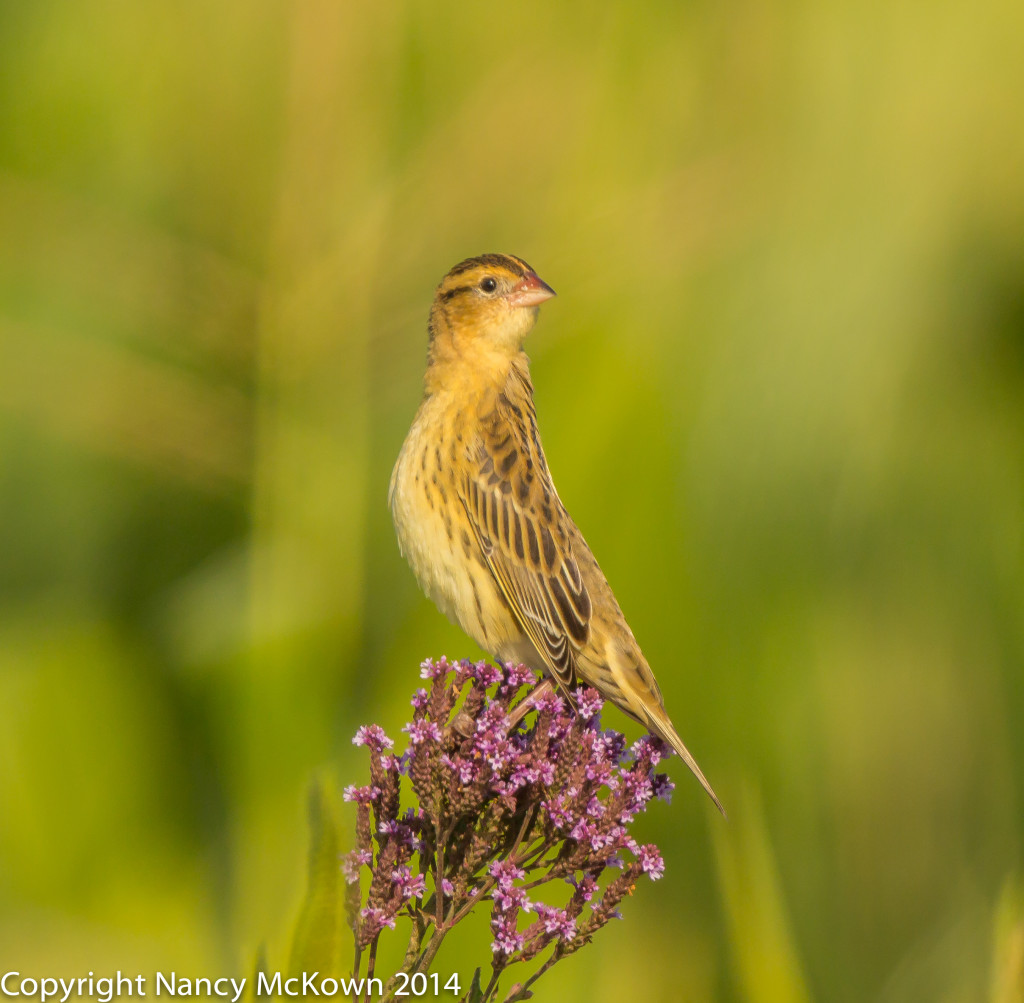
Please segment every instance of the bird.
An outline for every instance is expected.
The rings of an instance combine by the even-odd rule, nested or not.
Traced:
[[[595,557],[558,496],[541,446],[525,339],[536,323],[540,305],[556,294],[521,257],[490,253],[468,258],[451,268],[437,287],[429,315],[427,364],[423,397],[393,469],[389,487],[389,504],[400,550],[428,598],[484,650],[502,662],[522,663],[552,680],[571,703],[578,684],[589,685],[669,746],[681,757],[724,816],[723,805],[671,722],[658,684]]]

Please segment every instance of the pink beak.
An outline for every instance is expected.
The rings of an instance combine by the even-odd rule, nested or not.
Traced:
[[[530,273],[517,284],[508,295],[508,301],[512,307],[534,307],[556,295],[555,291],[538,277],[535,273]]]

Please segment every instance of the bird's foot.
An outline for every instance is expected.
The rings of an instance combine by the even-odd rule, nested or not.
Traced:
[[[520,701],[510,713],[509,722],[509,733],[515,728],[525,715],[535,708],[537,703],[543,700],[553,692],[553,687],[550,679],[546,678]]]

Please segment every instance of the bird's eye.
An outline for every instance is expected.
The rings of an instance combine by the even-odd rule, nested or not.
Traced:
[[[497,287],[497,281],[491,276],[485,278],[480,282],[479,287],[484,293],[493,293]]]

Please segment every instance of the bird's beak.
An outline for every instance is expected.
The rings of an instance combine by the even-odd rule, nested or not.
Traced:
[[[512,307],[534,307],[556,295],[555,291],[538,277],[535,273],[530,273],[517,284],[508,295],[508,301]]]

